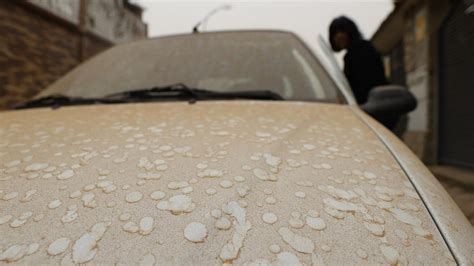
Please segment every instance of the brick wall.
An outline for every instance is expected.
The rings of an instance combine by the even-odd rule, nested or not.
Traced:
[[[0,109],[5,109],[34,95],[70,70],[83,60],[110,46],[111,43],[89,34],[84,35],[83,47],[81,53],[81,32],[72,25],[68,25],[53,17],[26,4],[21,4],[15,1],[0,1]]]

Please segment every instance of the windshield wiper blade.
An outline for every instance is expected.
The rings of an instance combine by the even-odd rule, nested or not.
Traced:
[[[14,106],[14,109],[21,109],[47,107],[58,108],[62,106],[98,104],[141,102],[167,100],[185,99],[194,102],[200,100],[215,100],[238,99],[271,100],[283,100],[283,98],[278,94],[269,90],[247,91],[221,92],[188,87],[183,84],[174,84],[168,86],[160,87],[156,87],[148,89],[133,90],[109,95],[102,98],[92,98],[72,97],[59,94],[51,95],[31,100]]]
[[[119,101],[128,102],[151,101],[173,99],[186,99],[191,101],[206,100],[231,99],[245,99],[268,100],[283,100],[283,98],[278,94],[269,90],[221,92],[188,87],[189,86],[180,83],[161,87],[155,87],[147,89],[133,90],[127,91],[106,96],[105,99],[109,99]]]
[[[159,87],[155,87],[144,89],[138,89],[121,92],[107,95],[103,98],[110,99],[126,101],[140,101],[147,100],[175,98],[180,98],[188,96],[194,96],[193,89],[190,88],[183,84],[174,84],[169,86]]]
[[[47,96],[28,101],[17,105],[12,108],[17,109],[21,109],[34,108],[47,107],[58,108],[62,106],[81,105],[93,104],[106,103],[114,103],[114,101],[106,99],[96,98],[91,98],[71,97],[59,94]]]

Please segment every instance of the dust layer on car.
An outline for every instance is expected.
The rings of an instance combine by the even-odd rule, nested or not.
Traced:
[[[389,152],[371,131],[347,107],[328,104],[245,101],[222,102],[216,101],[195,103],[128,104],[117,106],[64,107],[56,110],[42,109],[0,113],[0,263],[49,263],[79,264],[83,263],[168,264],[272,263],[293,264],[343,264],[348,261],[355,263],[424,264],[453,264],[454,260],[412,185]]]

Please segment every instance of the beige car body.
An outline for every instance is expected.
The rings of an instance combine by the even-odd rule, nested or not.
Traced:
[[[339,70],[326,65],[348,105],[312,102],[284,101],[198,101],[192,105],[186,101],[73,106],[0,112],[0,264],[127,264],[160,265],[193,264],[197,265],[236,264],[316,265],[375,264],[474,264],[473,227],[439,183],[409,149],[393,135],[357,107]],[[58,92],[98,97],[108,90],[153,86],[160,77],[147,74],[147,63],[129,69],[130,57],[139,57],[136,51],[159,53],[152,39],[108,49],[108,60],[96,59],[74,70],[50,87],[43,95]],[[118,80],[111,71],[100,72],[118,62],[119,73],[130,75]],[[88,82],[94,73],[101,73],[100,82]],[[116,61],[122,54],[129,59]]]
[[[420,161],[394,136],[354,106],[317,103],[246,101],[211,101],[192,104],[185,102],[151,103],[47,108],[1,112],[0,118],[0,261],[4,263],[33,264],[222,264],[355,264],[473,264],[473,242],[472,226],[446,192]]]

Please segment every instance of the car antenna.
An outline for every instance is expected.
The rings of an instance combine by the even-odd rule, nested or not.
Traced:
[[[233,7],[230,5],[223,5],[218,7],[217,7],[211,11],[202,19],[194,26],[192,32],[195,33],[199,33],[199,27],[202,25],[206,25],[208,19],[213,15],[222,10],[229,10]]]

